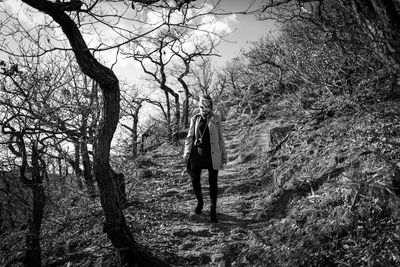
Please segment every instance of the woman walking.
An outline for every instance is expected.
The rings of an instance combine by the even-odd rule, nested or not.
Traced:
[[[217,217],[216,208],[218,192],[218,170],[221,170],[227,162],[227,155],[222,131],[221,118],[212,112],[213,104],[211,97],[208,95],[200,97],[199,106],[199,113],[192,116],[188,134],[185,141],[184,157],[190,169],[192,185],[197,199],[197,205],[195,209],[195,214],[201,214],[203,209],[203,201],[202,190],[200,181],[202,169],[207,169],[209,175],[210,197],[210,222],[218,222]]]

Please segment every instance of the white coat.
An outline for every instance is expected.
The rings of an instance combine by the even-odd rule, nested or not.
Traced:
[[[213,169],[218,170],[223,169],[223,165],[227,162],[227,154],[223,135],[221,118],[219,115],[211,113],[208,124],[210,135],[211,156],[212,160]],[[184,157],[188,157],[190,155],[195,137],[195,130],[197,127],[200,120],[201,115],[196,113],[191,119],[190,125],[189,129],[188,134],[185,140]]]

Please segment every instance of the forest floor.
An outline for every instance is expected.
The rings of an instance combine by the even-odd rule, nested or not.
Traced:
[[[294,118],[287,107],[270,107],[278,113],[267,110],[268,117],[242,115],[223,123],[229,163],[219,174],[218,223],[209,223],[209,197],[208,174],[204,172],[201,180],[205,206],[201,216],[194,213],[196,201],[182,156],[183,140],[174,145],[166,144],[133,160],[128,158],[114,159],[113,167],[125,175],[129,205],[124,209],[125,217],[137,243],[161,261],[171,266],[284,266],[400,266],[400,164],[400,106],[397,100],[359,106],[338,101],[339,106],[325,112]],[[121,267],[117,252],[103,231],[104,215],[98,199],[90,200],[84,191],[78,190],[73,181],[72,185],[47,191],[46,211],[42,222],[42,266]],[[26,229],[21,226],[1,235],[0,252],[0,266],[21,266],[15,263],[23,255]]]
[[[246,266],[248,262],[248,250],[258,246],[263,246],[261,232],[270,222],[260,217],[263,207],[256,204],[262,202],[267,192],[265,188],[272,184],[270,180],[255,174],[259,168],[257,157],[253,153],[264,152],[268,149],[269,135],[268,127],[251,136],[253,146],[249,158],[242,153],[244,137],[250,128],[245,125],[249,118],[245,116],[239,120],[235,120],[224,123],[226,127],[224,134],[229,159],[229,163],[219,173],[219,195],[217,207],[218,223],[209,223],[209,196],[208,173],[204,170],[201,180],[205,207],[201,215],[194,214],[196,201],[182,155],[183,147],[183,140],[177,145],[166,144],[154,151],[148,153],[136,160],[127,160],[117,163],[116,169],[125,174],[127,193],[129,205],[124,210],[127,221],[138,244],[164,262],[172,266]],[[120,266],[118,254],[103,231],[103,213],[98,198],[94,201],[88,198],[85,192],[73,186],[66,186],[59,190],[47,191],[46,210],[42,226],[42,266]],[[19,266],[17,262],[24,254],[25,228],[20,228],[2,236],[0,252],[0,266]]]

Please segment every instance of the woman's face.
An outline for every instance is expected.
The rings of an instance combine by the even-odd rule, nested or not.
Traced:
[[[199,103],[200,114],[204,116],[204,115],[208,115],[211,111],[212,107],[212,105],[210,101],[202,99]]]

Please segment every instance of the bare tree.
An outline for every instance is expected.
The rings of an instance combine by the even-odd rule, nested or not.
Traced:
[[[170,37],[171,33],[168,31],[161,31],[158,36],[158,38],[153,38],[151,41],[154,47],[145,47],[145,45],[141,45],[140,52],[133,54],[133,58],[140,63],[144,72],[152,77],[159,87],[162,92],[164,93],[166,101],[166,121],[168,132],[168,139],[172,141],[173,135],[179,130],[180,114],[180,105],[179,94],[167,84],[167,67],[173,58],[173,55],[169,52],[171,43],[175,42],[175,39]],[[174,98],[175,118],[175,128],[173,131],[171,111],[170,95]]]
[[[44,170],[46,167],[43,157],[47,146],[46,141],[52,134],[41,128],[37,121],[32,118],[26,118],[23,110],[20,105],[24,105],[24,101],[14,106],[10,102],[6,108],[6,112],[0,125],[3,134],[9,137],[8,149],[17,157],[20,158],[19,171],[19,176],[21,183],[31,189],[32,197],[32,206],[30,212],[27,217],[28,232],[26,236],[26,249],[23,261],[25,266],[41,266],[40,232],[46,199],[43,186]],[[3,68],[2,74],[8,71],[7,75],[12,76],[13,72],[18,71],[12,66],[9,70]],[[28,164],[31,166],[29,176],[28,169]]]
[[[138,148],[139,140],[138,142],[139,130],[139,113],[142,108],[144,103],[147,99],[144,97],[139,97],[139,90],[136,88],[130,88],[129,92],[125,92],[122,96],[121,114],[121,118],[125,118],[130,122],[132,126],[129,126],[126,122],[122,121],[120,123],[123,127],[129,131],[131,140],[131,150],[130,150],[132,157],[136,157],[138,154]]]
[[[207,58],[214,56],[218,56],[218,54],[214,53],[218,39],[211,37],[213,36],[208,35],[205,37],[198,40],[190,46],[186,44],[190,41],[184,38],[186,37],[182,34],[179,39],[175,35],[176,41],[172,47],[172,51],[181,61],[181,65],[183,62],[183,67],[179,67],[180,64],[176,64],[177,66],[174,74],[181,85],[184,91],[185,96],[183,106],[183,124],[186,129],[189,125],[189,102],[191,94],[189,88],[188,84],[184,78],[188,76],[192,72],[197,79],[196,72],[197,71],[193,71],[192,66],[194,63],[201,64],[199,62],[209,62]],[[199,69],[212,76],[210,71],[200,67]],[[202,89],[203,93],[208,93],[207,90],[203,90]],[[212,77],[209,76],[210,80],[209,81],[211,84]]]
[[[133,31],[131,25],[140,20],[120,16],[131,7],[130,5],[120,13],[117,9],[113,9],[114,14],[107,16],[102,8],[103,1],[96,1],[88,3],[84,3],[78,0],[66,2],[43,0],[25,0],[21,2],[46,15],[43,22],[37,30],[49,38],[33,43],[39,47],[40,53],[47,53],[53,50],[66,49],[59,44],[63,42],[62,38],[50,38],[58,36],[51,26],[59,26],[67,40],[83,73],[96,82],[102,93],[102,116],[98,124],[97,134],[93,143],[93,169],[99,189],[100,199],[105,215],[104,229],[115,248],[119,251],[122,263],[129,266],[142,265],[152,265],[151,261],[139,249],[129,229],[122,211],[118,189],[118,176],[112,169],[110,163],[110,154],[111,142],[119,120],[120,98],[119,82],[113,71],[97,60],[88,46],[83,36],[83,32],[92,30],[100,34],[97,27],[104,26],[114,26],[109,29],[118,36],[118,40],[110,38],[114,43],[101,44],[97,50],[116,48],[117,54],[121,46],[164,26],[171,25],[172,21],[168,20],[142,31],[138,27]],[[167,10],[167,17],[171,18],[172,14],[178,12],[183,15],[177,24],[182,25],[187,24],[189,20],[187,16],[189,7],[196,1],[151,1],[138,0],[131,3],[139,3],[155,10]],[[7,36],[20,36],[25,42],[33,40],[29,32],[14,32],[10,27],[7,32]],[[119,27],[116,23],[122,20],[129,22],[129,26],[125,28]],[[9,47],[2,47],[1,50],[10,53]],[[199,13],[195,13],[194,19],[203,16]],[[204,1],[198,5],[205,5]],[[191,27],[196,28],[196,24]]]

